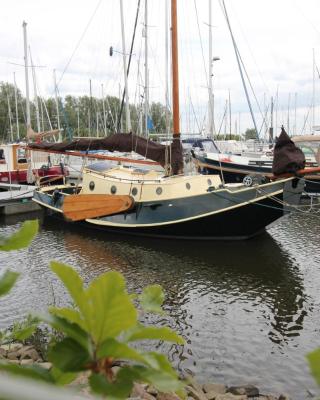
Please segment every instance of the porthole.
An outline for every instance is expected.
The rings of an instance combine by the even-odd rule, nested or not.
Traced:
[[[94,190],[95,186],[95,182],[94,181],[90,181],[89,186],[89,188],[92,192]]]
[[[161,195],[162,193],[162,188],[161,187],[157,187],[156,192],[156,194]]]
[[[189,191],[191,187],[191,186],[189,182],[186,183],[186,187]]]
[[[138,192],[138,189],[135,187],[133,187],[131,191],[131,194],[134,196],[136,196]]]
[[[208,179],[207,182],[210,187],[212,184],[212,183],[211,179]]]
[[[117,191],[117,189],[115,185],[114,185],[110,187],[112,188],[110,190],[111,194],[115,194]]]

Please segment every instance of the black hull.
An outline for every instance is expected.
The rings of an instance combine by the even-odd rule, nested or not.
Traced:
[[[281,217],[284,211],[282,207],[279,203],[268,197],[266,197],[254,202],[202,216],[197,218],[181,220],[163,224],[156,223],[155,218],[153,224],[139,226],[131,224],[135,219],[143,218],[143,212],[147,213],[145,216],[151,223],[151,216],[155,209],[145,206],[143,211],[139,211],[139,206],[127,214],[120,214],[108,217],[98,218],[93,220],[74,223],[72,225],[81,224],[93,228],[109,232],[130,235],[146,236],[164,238],[210,240],[239,240],[248,239],[264,232],[266,227]],[[45,207],[49,214],[63,218],[63,214],[51,209]],[[190,212],[198,207],[198,202],[189,205],[188,210]],[[275,196],[282,201],[283,197],[282,193]],[[44,206],[45,197],[41,194],[42,205]],[[221,201],[226,202],[226,198],[221,197]]]
[[[136,235],[163,238],[167,238],[197,240],[240,240],[249,239],[264,232],[266,227],[278,219],[283,215],[283,210],[270,199],[265,199],[257,204],[252,204],[220,213],[193,220],[161,226],[155,226],[134,228],[128,227],[114,227],[103,225],[97,225],[86,223],[87,226],[94,227],[98,229],[113,233],[118,233],[128,235]]]

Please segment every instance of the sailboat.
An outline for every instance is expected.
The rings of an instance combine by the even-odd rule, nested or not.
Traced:
[[[206,174],[220,174],[225,183],[233,183],[242,182],[249,186],[256,182],[264,182],[273,177],[273,156],[263,156],[257,157],[227,153],[223,153],[219,151],[216,144],[210,139],[196,139],[190,148],[191,153],[195,163],[199,170]],[[318,151],[319,143],[319,137],[316,135],[293,136],[291,139],[304,153],[306,162],[305,166],[307,170],[304,176],[306,185],[303,191],[307,194],[320,194],[320,180],[319,155]],[[211,146],[208,146],[208,141]]]
[[[179,94],[177,28],[177,0],[171,0],[172,40],[172,51],[173,137],[170,146],[159,144],[132,134],[116,134],[110,137],[95,140],[81,139],[68,143],[47,144],[43,142],[28,145],[31,150],[62,152],[71,151],[84,151],[104,149],[111,151],[125,151],[132,150],[164,166],[165,173],[154,170],[119,166],[109,169],[101,162],[86,167],[83,172],[82,186],[65,185],[38,188],[35,192],[33,200],[51,213],[75,223],[80,222],[96,228],[119,233],[158,237],[192,239],[247,239],[263,232],[268,225],[276,220],[298,203],[302,189],[301,181],[297,182],[293,177],[280,178],[261,185],[247,187],[242,184],[223,185],[219,175],[206,176],[199,174],[188,175],[183,172],[184,167],[182,147],[180,137],[179,112]]]

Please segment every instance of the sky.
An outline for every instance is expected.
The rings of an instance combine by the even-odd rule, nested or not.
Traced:
[[[19,89],[25,94],[22,21],[27,21],[28,42],[35,67],[38,91],[41,97],[54,96],[53,71],[55,69],[60,95],[89,95],[89,80],[91,80],[93,96],[100,97],[104,94],[118,96],[123,87],[123,71],[120,15],[120,0],[55,0],[1,0],[0,31],[0,81],[13,82],[14,72]],[[313,122],[313,109],[315,125],[320,125],[319,94],[319,76],[316,68],[314,79],[313,52],[316,66],[320,70],[320,0],[225,0],[231,26],[243,62],[250,81],[247,85],[258,128],[263,136],[270,121],[271,97],[275,103],[273,121],[277,131],[282,123],[291,134],[311,133]],[[208,96],[208,0],[178,0],[178,17],[181,129],[185,132],[197,132],[207,128]],[[213,81],[215,105],[215,129],[224,135],[230,132],[230,122],[223,118],[230,92],[232,133],[237,133],[253,127],[230,35],[221,7],[220,0],[212,0],[213,56],[221,59],[213,63]],[[165,0],[148,0],[148,48],[149,90],[150,100],[165,103],[165,36]],[[129,80],[129,101],[138,104],[143,97],[144,75],[144,0],[141,0],[135,43]],[[126,53],[129,52],[138,0],[123,0]],[[113,57],[108,54],[110,46],[114,49]],[[313,88],[315,88],[315,107],[313,108]],[[31,93],[33,97],[31,74],[29,70]],[[263,122],[263,115],[267,115],[265,126]]]

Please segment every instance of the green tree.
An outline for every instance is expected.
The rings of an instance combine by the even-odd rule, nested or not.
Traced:
[[[242,139],[241,135],[232,134],[230,135],[228,134],[227,136],[220,134],[216,136],[214,136],[215,141],[216,140],[234,140],[238,141],[242,140]]]
[[[15,101],[15,86],[9,83],[0,82],[0,138],[3,140],[10,141],[11,139],[10,124],[9,113],[8,98],[9,102],[11,114],[11,120],[13,135],[13,139],[16,140],[17,136],[17,123]],[[24,137],[26,133],[23,108],[24,100],[19,89],[17,89],[18,115],[19,131],[20,137]]]
[[[257,139],[257,133],[255,129],[253,128],[249,129],[248,128],[245,132],[245,138],[246,140],[253,139]]]
[[[115,133],[118,127],[118,123],[121,105],[119,98],[112,96],[107,96],[103,99],[87,96],[78,96],[66,95],[65,98],[58,98],[60,126],[62,129],[62,136],[64,140],[69,140],[72,135],[84,137],[93,136],[97,136],[101,137]],[[14,139],[16,139],[16,116],[14,92],[15,90],[14,86],[8,83],[0,82],[0,133],[3,141],[10,141],[10,129],[8,105],[8,96],[11,110],[11,119]],[[40,130],[58,129],[58,119],[55,98],[51,97],[47,99],[39,99],[41,116]],[[152,119],[155,133],[166,133],[166,107],[157,101],[150,104],[150,116]],[[130,112],[131,116],[132,132],[140,134],[140,120],[144,121],[144,108],[140,105],[130,104]],[[24,138],[26,134],[25,113],[25,99],[21,94],[19,88],[17,92],[18,100],[18,113],[20,133],[20,138]],[[34,130],[37,131],[37,124],[35,110],[35,104],[30,101],[31,120],[31,124]],[[123,133],[125,130],[125,109],[123,108],[121,116],[121,125]]]

